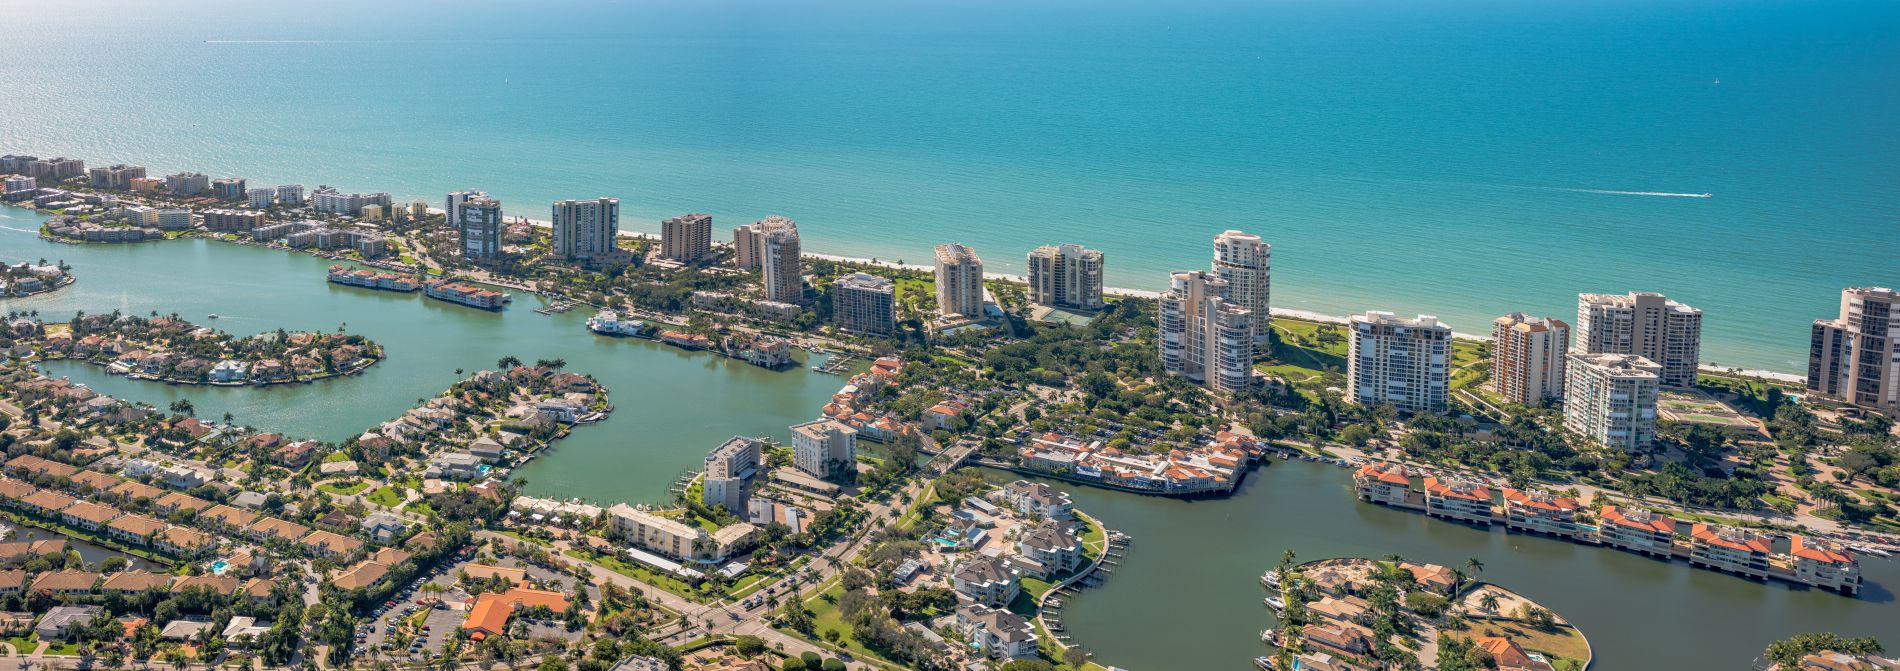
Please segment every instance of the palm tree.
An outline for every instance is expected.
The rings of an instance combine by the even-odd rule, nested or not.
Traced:
[[[518,358],[511,355],[500,357],[497,363],[497,367],[503,371],[507,371],[514,367],[522,365],[522,361]]]
[[[1466,571],[1474,577],[1482,572],[1484,568],[1484,563],[1478,558],[1474,556],[1467,559],[1465,566]]]
[[[168,408],[175,414],[180,414],[188,416],[195,416],[195,407],[190,399],[182,398],[172,402]]]
[[[1490,613],[1496,614],[1500,604],[1500,600],[1497,594],[1491,591],[1486,591],[1479,599],[1478,604],[1481,608]]]

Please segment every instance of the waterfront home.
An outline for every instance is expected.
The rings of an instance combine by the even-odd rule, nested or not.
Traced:
[[[64,639],[73,626],[85,626],[91,623],[96,617],[104,612],[104,607],[96,605],[62,605],[51,608],[35,626],[35,631],[40,641],[52,641]]]
[[[1600,521],[1598,539],[1601,544],[1662,558],[1673,557],[1676,522],[1673,518],[1644,509],[1626,509],[1613,505],[1603,505],[1599,513]]]
[[[122,512],[113,507],[86,501],[79,501],[59,511],[59,519],[69,525],[89,531],[99,531],[108,523],[120,516]]]
[[[1290,671],[1367,671],[1367,667],[1355,665],[1350,660],[1342,659],[1332,654],[1321,652],[1297,654],[1294,658],[1294,665]]]
[[[1321,623],[1309,624],[1302,628],[1301,633],[1305,643],[1319,648],[1353,656],[1364,655],[1372,650],[1374,635],[1372,631],[1361,625],[1349,622],[1329,620]]]
[[[220,361],[211,368],[208,374],[209,379],[214,382],[223,383],[240,382],[248,379],[249,369],[248,365],[239,361],[226,359]]]
[[[643,321],[631,318],[624,318],[614,310],[602,310],[587,320],[586,327],[593,332],[605,335],[632,336],[639,335],[647,330],[647,324]]]
[[[556,422],[567,423],[575,423],[586,409],[584,405],[564,398],[543,400],[538,402],[535,407],[535,412],[540,416]]]
[[[1832,650],[1822,650],[1802,656],[1796,667],[1778,666],[1772,671],[1900,671],[1900,659],[1884,658],[1869,654],[1846,653]]]
[[[48,540],[0,542],[0,563],[8,565],[18,565],[42,556],[63,554],[69,549],[66,539],[50,539]]]
[[[110,521],[107,525],[108,534],[112,537],[128,543],[140,546],[148,545],[157,534],[168,526],[165,522],[148,516],[134,513],[124,515]]]
[[[1021,558],[1029,561],[1024,572],[1038,578],[1045,579],[1079,569],[1085,561],[1082,544],[1066,524],[1052,520],[1046,520],[1018,538],[1017,550]]]
[[[289,374],[289,369],[280,361],[276,359],[262,359],[251,366],[251,380],[263,382],[268,382],[286,378]]]
[[[1507,638],[1492,636],[1480,636],[1473,639],[1475,645],[1489,654],[1499,671],[1554,671],[1554,667],[1542,656],[1534,653],[1528,653],[1514,641]]]
[[[978,605],[960,606],[955,613],[955,629],[974,651],[985,657],[995,660],[1031,659],[1037,656],[1037,638],[1029,622],[1021,616],[1006,610]]]
[[[1459,479],[1447,480],[1434,477],[1428,477],[1423,480],[1427,514],[1431,516],[1489,526],[1493,521],[1491,489],[1476,480]]]
[[[658,338],[664,343],[687,349],[706,349],[711,347],[712,343],[710,339],[702,335],[670,330],[659,331]]]
[[[1347,596],[1339,598],[1324,594],[1318,601],[1311,601],[1306,604],[1307,610],[1324,618],[1365,624],[1371,613],[1370,603],[1357,596]]]
[[[959,566],[952,574],[953,589],[962,597],[972,602],[988,606],[1004,606],[1010,603],[1020,591],[1020,577],[1017,570],[999,559],[985,556],[979,556]]]
[[[451,452],[437,455],[430,460],[424,472],[425,477],[435,479],[467,480],[479,475],[483,460],[473,455],[463,452]]]
[[[55,596],[91,594],[101,577],[100,573],[78,570],[45,571],[37,574],[28,590],[32,592],[40,592]]]
[[[1791,563],[1795,580],[1807,585],[1835,590],[1848,595],[1856,595],[1861,583],[1861,571],[1856,559],[1837,545],[1802,535],[1794,535],[1789,538]]]
[[[1574,536],[1579,529],[1575,519],[1582,508],[1582,504],[1573,498],[1542,490],[1521,490],[1513,488],[1503,488],[1502,493],[1506,515],[1506,529],[1530,531],[1569,538]]]
[[[1690,528],[1690,564],[1736,574],[1758,580],[1768,578],[1769,558],[1772,551],[1769,537],[1750,530],[1732,527],[1702,524],[1692,524]]]
[[[18,594],[24,590],[26,582],[26,571],[19,569],[10,569],[8,570],[0,570],[0,595],[9,594]]]
[[[499,460],[506,448],[501,442],[490,436],[483,436],[468,444],[467,452],[487,463],[493,463]]]
[[[1426,589],[1446,595],[1450,595],[1458,586],[1458,579],[1455,573],[1448,567],[1429,563],[1401,562],[1398,566],[1412,574],[1414,582]]]
[[[272,453],[272,459],[275,463],[290,468],[299,468],[306,464],[315,453],[319,445],[316,441],[307,440],[290,443],[277,448]]]
[[[1361,500],[1386,505],[1405,507],[1418,507],[1408,499],[1412,492],[1410,479],[1403,465],[1393,462],[1378,462],[1365,464],[1355,471],[1354,476],[1356,494]]]
[[[1067,493],[1041,483],[1034,483],[1024,480],[1017,480],[1005,485],[998,492],[999,499],[1022,514],[1052,520],[1065,521],[1073,519],[1073,506],[1071,498]]]

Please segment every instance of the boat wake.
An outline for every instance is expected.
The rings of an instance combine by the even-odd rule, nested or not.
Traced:
[[[1687,193],[1615,190],[1568,188],[1562,188],[1558,190],[1580,193],[1589,193],[1593,194],[1658,197],[1697,198],[1712,198],[1713,193]]]
[[[38,233],[37,229],[26,229],[0,225],[0,229],[13,231],[27,233]]]

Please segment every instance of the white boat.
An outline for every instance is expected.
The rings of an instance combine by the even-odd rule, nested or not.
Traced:
[[[212,313],[208,315],[209,320],[210,319],[218,319],[219,315],[216,313]]]
[[[1283,610],[1285,606],[1284,599],[1279,595],[1270,595],[1262,601],[1276,612]]]
[[[1270,570],[1262,574],[1260,579],[1263,586],[1278,589],[1280,581],[1280,577],[1277,570]]]

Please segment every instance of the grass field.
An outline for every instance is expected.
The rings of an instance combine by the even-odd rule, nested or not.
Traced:
[[[393,487],[387,486],[382,486],[364,497],[372,503],[386,507],[394,507],[398,505],[402,502],[402,497],[396,493]]]
[[[324,483],[317,485],[317,489],[330,493],[344,496],[353,495],[363,491],[369,487],[369,483],[362,481],[358,481],[348,484]]]

